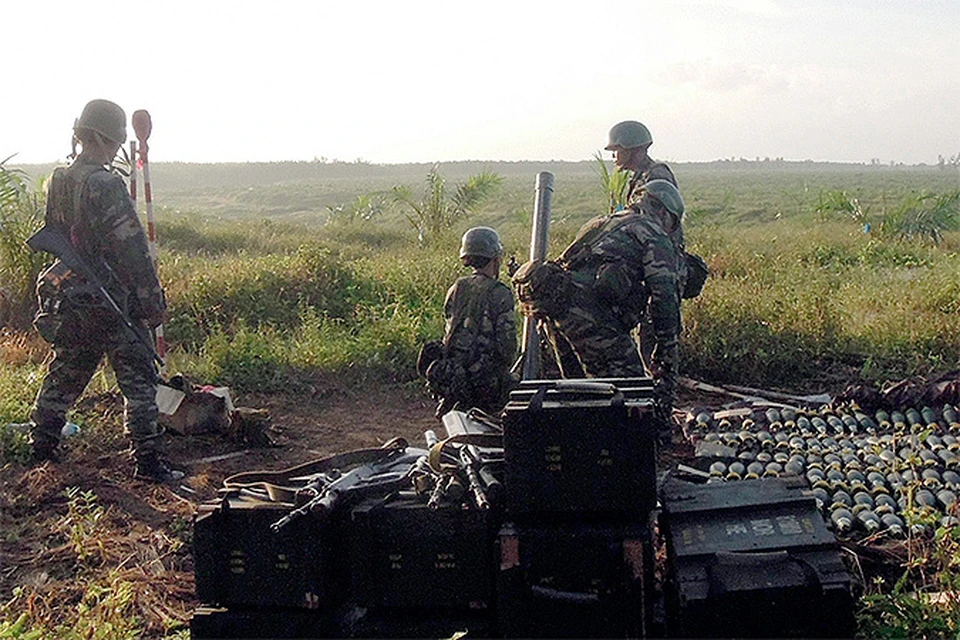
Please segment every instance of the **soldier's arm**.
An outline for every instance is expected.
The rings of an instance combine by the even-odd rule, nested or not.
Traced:
[[[517,349],[517,337],[513,295],[509,288],[505,286],[496,288],[497,296],[493,302],[496,342],[496,350],[498,355],[503,361],[511,364],[516,355]]]
[[[149,319],[161,316],[166,307],[162,289],[149,254],[146,235],[141,225],[124,183],[118,176],[98,171],[88,181],[88,196],[93,200],[91,210],[101,213],[91,226],[100,236],[106,262],[121,282],[138,299],[141,317]]]
[[[658,384],[658,398],[672,405],[675,399],[679,362],[678,344],[680,325],[680,305],[675,248],[666,234],[657,234],[648,242],[644,258],[644,278],[650,294],[649,309],[654,331],[655,343],[653,354],[654,365],[659,375]]]

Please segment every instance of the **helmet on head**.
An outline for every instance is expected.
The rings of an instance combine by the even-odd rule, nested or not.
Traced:
[[[503,256],[503,247],[498,234],[494,229],[487,227],[475,227],[466,231],[463,236],[459,255],[461,259],[466,256],[475,256],[492,259]]]
[[[646,126],[637,121],[623,121],[613,126],[609,132],[609,141],[606,150],[614,150],[618,148],[629,149],[649,145],[653,142],[651,133]]]
[[[675,186],[667,180],[661,179],[657,179],[644,184],[642,188],[644,192],[661,203],[665,209],[678,218],[678,220],[682,220],[684,215],[685,207],[681,194]]]
[[[111,141],[121,144],[126,141],[126,117],[122,107],[108,100],[96,99],[87,103],[80,116],[75,122],[74,131],[87,130],[95,131]]]

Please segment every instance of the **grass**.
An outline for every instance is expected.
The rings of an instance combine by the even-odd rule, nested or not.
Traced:
[[[500,188],[474,214],[438,231],[423,246],[400,212],[384,210],[368,221],[361,215],[327,224],[332,210],[369,192],[387,192],[397,183],[419,188],[429,165],[390,169],[365,165],[296,163],[286,166],[202,166],[194,175],[181,165],[154,166],[159,206],[160,269],[170,305],[168,370],[245,391],[295,392],[318,371],[353,379],[412,381],[418,345],[443,333],[442,305],[446,288],[464,271],[457,259],[459,236],[467,228],[481,223],[499,229],[508,253],[527,258],[535,173],[546,168],[557,173],[549,253],[555,257],[590,216],[607,211],[608,197],[599,186],[596,163],[542,165],[498,163],[488,167],[503,178]],[[833,391],[838,370],[845,384],[855,378],[878,381],[953,369],[960,360],[960,233],[950,226],[949,203],[960,187],[960,176],[953,170],[732,162],[674,166],[688,209],[686,232],[688,249],[706,258],[712,273],[700,298],[683,303],[682,374],[716,383]],[[43,374],[46,346],[22,325],[0,331],[0,424],[24,421]],[[924,630],[942,623],[897,601],[904,593],[887,586],[870,595],[878,635],[899,624],[896,611],[916,618],[903,629]],[[106,592],[103,581],[87,586],[80,605],[91,607],[82,619],[119,625],[127,608],[121,576]],[[70,415],[94,440],[120,437],[118,429],[97,430],[96,402],[80,406]],[[23,433],[0,426],[0,462],[22,459],[26,452]],[[459,182],[485,168],[468,163],[441,167],[451,181]],[[102,372],[86,396],[115,391],[113,376]],[[892,233],[880,223],[909,220],[913,233]],[[136,636],[136,621],[117,629],[116,637]],[[35,205],[37,196],[20,181],[17,191]],[[0,630],[17,622],[17,616],[0,617]],[[18,272],[29,281],[32,266]]]

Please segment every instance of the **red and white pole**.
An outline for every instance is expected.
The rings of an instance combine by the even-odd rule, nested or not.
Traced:
[[[151,117],[145,109],[133,112],[132,119],[133,128],[139,141],[139,160],[137,164],[143,172],[144,196],[146,205],[148,245],[150,256],[156,271],[158,266],[158,258],[150,173],[148,157],[148,141],[152,128]],[[155,329],[157,354],[163,359],[166,354],[166,347],[162,324]]]
[[[136,140],[131,140],[129,144],[130,176],[130,194],[133,204],[134,211],[137,211],[137,200],[138,196],[137,181],[137,165],[136,158],[137,144]]]

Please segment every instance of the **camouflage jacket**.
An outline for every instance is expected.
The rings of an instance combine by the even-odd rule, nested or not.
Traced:
[[[89,162],[81,155],[69,167],[56,169],[49,183],[46,216],[46,222],[61,224],[69,228],[71,243],[95,270],[105,262],[128,296],[127,300],[132,318],[153,318],[165,309],[164,295],[149,253],[146,235],[138,218],[125,184],[121,177],[106,170],[103,166]]]
[[[508,376],[517,348],[513,295],[509,287],[500,281],[478,273],[459,278],[448,290],[444,307],[446,330],[443,341],[447,357],[457,359],[471,378],[504,379]]]
[[[680,309],[680,265],[682,256],[658,214],[641,205],[640,210],[630,209],[591,220],[581,228],[576,239],[560,258],[561,264],[571,257],[575,260],[567,265],[573,272],[574,280],[592,287],[598,299],[610,305],[625,327],[635,326],[646,312],[652,323],[655,341],[653,357],[657,375],[664,384],[663,394],[673,397],[679,364],[678,343],[681,326]],[[589,258],[583,259],[584,245],[588,246]]]
[[[660,179],[665,180],[678,187],[676,179],[672,171],[666,163],[654,161],[652,165],[644,171],[638,171],[634,172],[628,184],[626,203],[627,208],[638,208],[642,194],[641,187],[652,180]],[[675,245],[680,252],[685,252],[685,244],[684,233],[682,224],[678,224],[669,234]],[[687,276],[685,259],[680,261],[679,275],[682,288]]]

